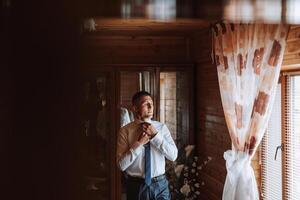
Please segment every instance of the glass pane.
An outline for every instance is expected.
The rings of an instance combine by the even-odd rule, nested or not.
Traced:
[[[262,183],[263,199],[268,200],[282,200],[282,154],[280,148],[277,152],[276,161],[275,156],[277,147],[281,145],[281,87],[280,83],[277,88],[276,94],[273,107],[268,126],[268,129],[263,139],[262,144],[263,151],[262,156]]]
[[[187,72],[161,72],[160,75],[160,121],[166,124],[170,131],[173,138],[177,145],[179,149],[188,143],[189,129],[189,93],[188,80],[188,76]]]
[[[176,75],[176,100],[177,104],[176,108],[177,128],[177,137],[176,141],[177,143],[177,147],[180,148],[188,144],[189,144],[189,120],[190,112],[189,103],[191,100],[189,90],[190,92],[188,74],[187,72],[177,72]]]
[[[288,164],[287,169],[289,173],[287,179],[289,185],[290,185],[287,198],[293,200],[299,199],[300,193],[300,137],[300,76],[291,76],[290,89],[290,107],[291,105],[290,112],[290,133],[289,142],[290,146],[287,149],[289,153]]]

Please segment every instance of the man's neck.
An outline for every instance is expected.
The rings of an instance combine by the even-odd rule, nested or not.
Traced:
[[[145,118],[137,117],[136,119],[137,121],[146,122],[151,122],[151,118]]]

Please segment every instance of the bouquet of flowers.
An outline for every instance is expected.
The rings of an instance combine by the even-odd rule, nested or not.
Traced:
[[[178,157],[176,161],[172,163],[167,162],[167,168],[166,173],[168,177],[172,199],[181,200],[192,200],[197,199],[200,195],[200,187],[205,186],[205,182],[201,180],[200,176],[200,172],[213,158],[209,157],[201,162],[200,163],[199,157],[195,154],[194,149],[194,145],[188,145],[179,150]]]

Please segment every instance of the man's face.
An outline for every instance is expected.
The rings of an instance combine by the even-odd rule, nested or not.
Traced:
[[[149,96],[142,96],[135,107],[137,115],[142,119],[151,119],[153,116],[153,102],[151,97]]]

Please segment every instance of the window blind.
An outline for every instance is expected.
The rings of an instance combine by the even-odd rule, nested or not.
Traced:
[[[285,163],[285,182],[284,186],[285,194],[287,200],[300,200],[300,75],[288,75],[286,79],[286,89],[285,108],[286,112],[285,123],[285,158],[286,156]]]
[[[261,164],[262,170],[262,199],[267,200],[282,200],[282,157],[280,149],[277,154],[276,160],[274,159],[277,147],[281,145],[281,84],[278,84],[275,98],[274,103],[267,130],[262,141],[262,149],[261,158],[262,166]]]

